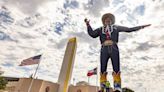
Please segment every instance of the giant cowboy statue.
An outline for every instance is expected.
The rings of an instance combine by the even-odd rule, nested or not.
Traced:
[[[94,38],[99,37],[101,44],[100,61],[101,72],[100,73],[100,92],[104,92],[104,87],[101,86],[105,84],[106,84],[107,80],[107,65],[109,58],[111,59],[113,70],[112,77],[113,75],[114,87],[114,91],[117,92],[122,92],[121,85],[120,67],[120,62],[119,49],[117,45],[118,42],[119,32],[133,32],[144,28],[150,26],[150,24],[146,25],[143,25],[135,27],[130,28],[122,26],[114,25],[115,23],[115,17],[114,15],[110,13],[107,13],[102,16],[102,22],[103,26],[98,28],[94,30],[92,28],[90,24],[89,25],[89,20],[86,19],[84,20],[86,24],[88,33],[90,36]]]

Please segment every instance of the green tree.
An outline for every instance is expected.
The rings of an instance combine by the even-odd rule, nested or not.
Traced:
[[[5,80],[5,78],[0,76],[0,90],[3,89],[5,89],[6,88],[7,80]]]

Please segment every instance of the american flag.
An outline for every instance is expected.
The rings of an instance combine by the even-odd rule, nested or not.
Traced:
[[[90,76],[98,74],[97,73],[97,67],[92,70],[89,70],[87,74],[87,76]]]
[[[23,66],[28,65],[38,64],[40,61],[42,55],[36,55],[38,56],[34,56],[27,59],[23,60],[19,66]]]

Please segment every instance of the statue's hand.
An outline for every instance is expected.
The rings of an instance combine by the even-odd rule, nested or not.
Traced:
[[[84,20],[84,23],[85,21],[86,25],[89,25],[89,21],[90,22],[86,17]]]

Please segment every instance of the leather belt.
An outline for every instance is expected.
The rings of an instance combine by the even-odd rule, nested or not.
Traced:
[[[111,40],[105,40],[102,44],[102,46],[108,46],[113,45],[114,42]]]

